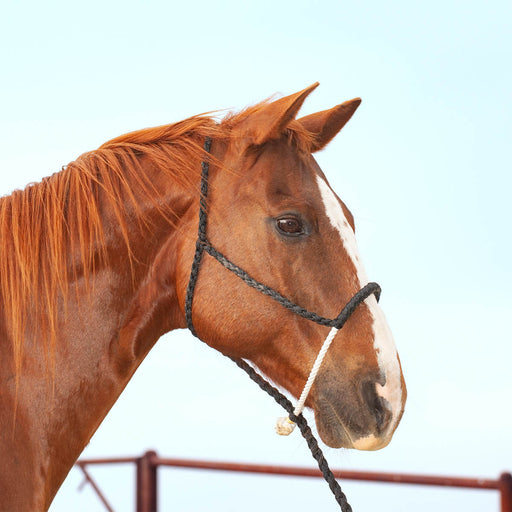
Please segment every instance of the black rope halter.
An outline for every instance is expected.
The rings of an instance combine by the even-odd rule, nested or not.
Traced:
[[[193,297],[199,274],[200,266],[204,251],[211,256],[251,287],[270,297],[286,308],[302,317],[322,325],[341,329],[358,306],[373,293],[378,301],[382,290],[376,282],[369,283],[356,293],[344,307],[336,318],[332,319],[325,318],[298,305],[283,296],[275,290],[259,282],[253,278],[244,270],[231,261],[213,247],[207,239],[207,205],[209,162],[205,159],[202,163],[198,235],[185,301],[185,313],[187,326],[194,336],[198,337],[193,325],[192,316]],[[293,404],[278,390],[257,373],[255,369],[242,359],[230,357],[254,381],[288,412],[290,420],[297,424],[335,498],[343,512],[351,512],[352,509],[334,476],[303,414],[295,415]],[[204,144],[205,153],[210,153],[212,139],[207,137]]]

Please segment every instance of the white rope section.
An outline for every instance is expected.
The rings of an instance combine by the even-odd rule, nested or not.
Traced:
[[[332,327],[323,344],[317,356],[301,395],[294,409],[293,414],[298,417],[303,411],[305,406],[305,402],[314,382],[322,363],[326,353],[338,331],[337,327]],[[278,417],[275,428],[278,435],[289,435],[295,429],[295,424],[289,417]]]

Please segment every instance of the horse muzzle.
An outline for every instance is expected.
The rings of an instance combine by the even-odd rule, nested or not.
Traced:
[[[341,387],[341,391],[336,391],[331,387],[322,386],[321,380],[315,390],[314,405],[315,419],[319,435],[325,444],[333,448],[351,448],[359,450],[378,450],[388,445],[403,413],[403,406],[405,399],[398,404],[392,404],[378,393],[380,383],[373,380],[368,380],[356,384],[348,383]]]

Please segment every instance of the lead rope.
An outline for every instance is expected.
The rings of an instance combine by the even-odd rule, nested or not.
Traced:
[[[320,470],[324,478],[328,484],[342,512],[352,512],[352,508],[348,502],[346,497],[331,470],[316,439],[313,434],[302,412],[298,415],[294,415],[294,406],[284,395],[261,376],[245,361],[239,358],[233,358],[228,356],[243,370],[247,373],[252,380],[263,390],[269,394],[280,405],[289,413],[289,419],[298,426],[304,439],[307,443],[312,455],[317,462]]]
[[[380,295],[380,286],[376,283],[369,283],[356,293],[335,319],[328,319],[309,311],[294,303],[271,288],[257,281],[246,272],[217,251],[209,242],[206,235],[207,223],[207,203],[209,163],[206,158],[202,163],[201,188],[198,235],[195,252],[185,299],[185,313],[187,325],[192,334],[199,338],[193,325],[192,316],[192,306],[194,293],[199,273],[203,253],[206,252],[218,261],[226,268],[242,279],[245,283],[278,302],[284,307],[305,318],[321,325],[330,326],[331,330],[326,338],[316,359],[301,395],[295,407],[283,394],[268,382],[251,366],[244,359],[229,357],[254,381],[288,412],[288,417],[278,419],[276,430],[280,435],[289,435],[297,424],[312,453],[342,512],[352,512],[352,509],[334,476],[305,418],[302,413],[308,396],[326,353],[335,336],[358,306],[368,297],[373,294],[378,300]],[[205,153],[210,153],[211,139],[207,137],[204,144]]]

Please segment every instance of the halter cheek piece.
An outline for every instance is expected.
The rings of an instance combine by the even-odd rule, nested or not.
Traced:
[[[291,403],[288,399],[266,381],[243,359],[231,358],[238,366],[248,373],[253,380],[287,410],[289,416],[278,420],[276,431],[282,435],[289,435],[297,423],[335,497],[343,512],[348,512],[352,510],[328,466],[326,461],[302,413],[306,399],[315,379],[325,355],[337,332],[341,329],[359,305],[372,294],[379,300],[381,289],[377,283],[369,283],[356,293],[343,308],[338,316],[333,319],[326,318],[308,310],[294,303],[275,290],[259,282],[213,247],[208,240],[206,235],[207,227],[207,205],[209,162],[205,159],[202,164],[198,234],[193,262],[186,294],[185,311],[187,326],[194,336],[198,337],[192,322],[192,309],[194,293],[199,274],[203,253],[207,253],[251,287],[270,297],[284,307],[304,318],[314,322],[331,328],[318,354],[300,398],[295,407]],[[205,153],[210,153],[212,139],[207,137],[204,144]]]

